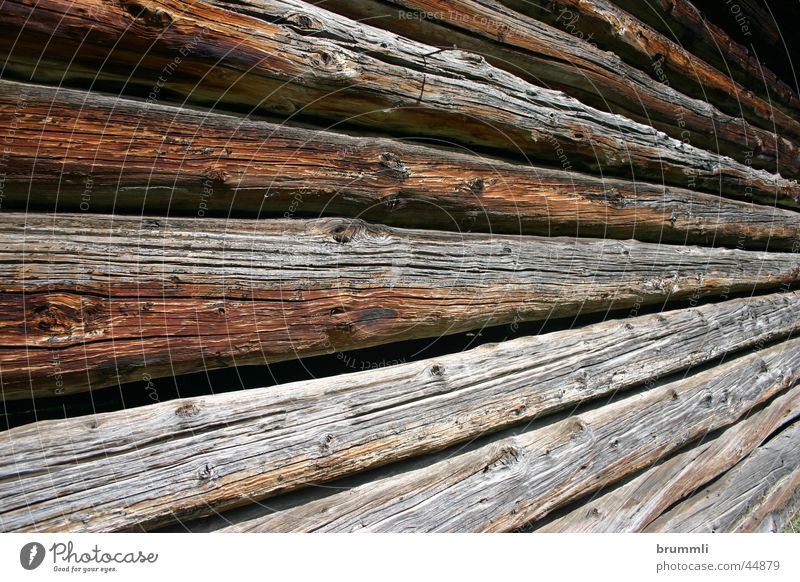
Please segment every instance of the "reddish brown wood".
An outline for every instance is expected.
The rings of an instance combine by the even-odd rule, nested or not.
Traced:
[[[0,363],[5,399],[59,394],[130,381],[239,364],[262,363],[416,338],[436,336],[494,325],[656,303],[789,285],[800,279],[800,254],[770,253],[601,240],[507,236],[394,229],[347,219],[277,220],[144,219],[98,215],[47,215],[2,213],[0,219]]]
[[[518,157],[522,154],[550,163],[563,165],[565,156],[573,167],[641,180],[646,179],[768,203],[797,207],[800,203],[800,187],[794,182],[685,144],[642,124],[589,107],[561,93],[538,87],[485,63],[482,57],[456,50],[441,50],[382,32],[387,48],[377,53],[370,44],[353,37],[348,43],[324,38],[323,31],[306,22],[274,24],[201,3],[178,0],[125,0],[116,3],[105,0],[7,0],[0,7],[7,34],[0,36],[0,55],[6,55],[6,72],[45,82],[120,89],[158,100],[177,98],[195,103],[272,113],[285,121],[301,120],[351,125],[395,135],[433,138],[468,146],[478,146]],[[93,27],[87,31],[86,18],[92,18]]]
[[[502,161],[384,139],[353,137],[153,104],[143,109],[141,103],[92,93],[0,81],[0,123],[15,128],[5,141],[3,208],[56,209],[62,212],[124,211],[129,213],[301,217],[325,215],[353,216],[399,226],[512,233],[637,239],[654,242],[790,250],[800,245],[800,222],[795,211],[770,208],[683,189],[600,177]],[[18,100],[24,100],[24,115],[17,115]]]

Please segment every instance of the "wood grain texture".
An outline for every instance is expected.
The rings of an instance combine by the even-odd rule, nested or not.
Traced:
[[[748,347],[764,344],[798,331],[799,292],[723,302],[695,308],[608,322],[577,329],[518,339],[443,357],[371,371],[221,395],[179,400],[135,409],[23,426],[2,434],[0,454],[0,529],[7,531],[119,530],[154,526],[215,511],[441,449],[593,399],[600,398]]]
[[[459,47],[482,55],[493,65],[534,83],[560,90],[593,107],[628,117],[640,123],[652,126],[678,140],[782,175],[797,176],[800,165],[797,143],[800,138],[800,122],[747,93],[709,66],[702,71],[718,73],[712,77],[726,97],[731,114],[721,111],[710,96],[690,97],[628,64],[615,53],[597,48],[594,44],[508,8],[495,0],[367,0],[327,0],[321,4],[355,19],[364,19],[373,25],[431,45]],[[299,0],[214,0],[214,3],[270,18],[287,18],[308,6]],[[627,35],[640,41],[644,31],[632,28],[630,18],[617,26]],[[314,8],[312,15],[333,28],[335,20],[327,11]],[[758,123],[753,125],[744,114],[744,109],[757,115]],[[667,51],[664,47],[654,47],[651,54]],[[683,69],[690,70],[694,63],[683,62]],[[681,49],[672,43],[669,48],[677,52]],[[344,31],[348,22],[344,20],[339,25]],[[414,14],[431,16],[409,18]]]
[[[669,510],[644,530],[650,532],[746,532],[755,530],[770,515],[774,516],[794,498],[800,485],[800,423],[797,422],[757,449],[714,483]]]
[[[112,217],[105,215],[47,215],[6,213],[0,216],[0,361],[5,399],[75,392],[122,382],[226,366],[277,361],[415,338],[432,337],[495,325],[639,306],[679,299],[694,301],[710,296],[789,286],[800,278],[800,254],[668,246],[628,241],[508,236],[394,229],[350,219],[288,220],[267,221]]]
[[[614,4],[641,20],[713,66],[788,114],[796,117],[800,111],[800,97],[796,86],[790,86],[760,62],[755,54],[745,46],[734,41],[726,32],[704,17],[690,0],[649,0],[645,3],[638,0],[613,0]]]
[[[683,189],[592,176],[518,164],[390,140],[347,136],[153,104],[143,109],[140,102],[71,90],[0,81],[0,122],[15,129],[5,140],[3,208],[42,209],[70,212],[126,211],[160,215],[166,214],[315,217],[321,215],[352,216],[396,226],[520,234],[567,235],[603,238],[635,238],[643,241],[774,250],[800,249],[800,221],[796,212],[741,202]],[[20,99],[25,103],[23,116],[15,110]]]
[[[456,531],[460,532],[512,530],[647,466],[707,432],[736,423],[749,410],[795,384],[800,376],[800,339],[792,341],[728,361],[716,367],[571,416],[563,420],[497,438],[465,451],[445,451],[404,470],[399,468],[383,476],[340,492],[319,491],[284,507],[278,498],[268,504],[273,514],[253,508],[253,516],[243,513],[221,531],[252,532],[283,531]]]
[[[270,23],[200,2],[177,0],[45,0],[6,0],[0,8],[7,34],[0,36],[0,55],[13,55],[6,62],[6,73],[55,84],[84,84],[149,95],[156,101],[173,96],[195,103],[271,112],[285,120],[306,119],[360,127],[400,135],[478,146],[561,165],[565,156],[573,167],[640,180],[648,179],[773,205],[800,207],[799,183],[686,144],[648,126],[586,106],[560,92],[537,87],[486,63],[483,57],[457,50],[442,50],[373,28],[369,40],[329,38],[316,26],[309,37],[307,21]],[[94,25],[87,34],[86,19],[91,18]]]
[[[566,514],[535,528],[536,532],[547,533],[564,532],[599,533],[640,531],[672,506],[728,470],[762,444],[765,439],[782,426],[800,416],[800,388],[796,387],[776,399],[766,408],[757,412],[710,439],[703,438],[697,445],[649,469],[623,485],[592,498]]]

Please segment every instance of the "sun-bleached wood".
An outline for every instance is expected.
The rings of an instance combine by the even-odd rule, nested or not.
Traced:
[[[648,526],[644,531],[653,532],[747,532],[755,530],[767,519],[771,517],[770,525],[776,527],[775,516],[795,497],[800,486],[800,423],[795,423],[757,449],[718,480],[672,508]]]
[[[779,397],[766,408],[744,419],[710,440],[705,438],[697,445],[649,469],[625,484],[590,499],[566,514],[535,528],[537,532],[549,533],[562,532],[600,533],[640,531],[671,506],[729,469],[756,448],[777,429],[800,416],[800,387],[795,387],[788,393]]]
[[[724,155],[769,171],[779,171],[784,175],[796,176],[800,165],[796,143],[800,137],[800,122],[774,108],[708,66],[703,69],[715,94],[726,94],[727,112],[721,111],[708,93],[690,97],[622,60],[616,53],[600,49],[592,43],[508,8],[496,0],[327,0],[321,5],[358,20],[434,46],[456,46],[481,54],[493,65],[537,84],[560,90],[593,107],[622,115],[656,128],[685,143]],[[273,19],[294,15],[300,10],[310,11],[306,3],[296,0],[215,0],[216,4]],[[316,8],[309,14],[332,27],[334,20],[327,11]],[[651,30],[657,39],[648,38],[648,45],[666,45],[665,39]],[[652,46],[652,54],[671,54],[665,46]],[[536,2],[531,3],[550,15],[557,11]],[[626,30],[625,35],[641,39],[640,30]],[[672,43],[669,48],[685,57],[687,53]],[[629,21],[618,23],[619,29],[633,28]],[[697,63],[683,63],[687,70]],[[347,23],[343,18],[340,27],[345,30]]]
[[[307,497],[282,505],[280,498],[236,517],[235,522],[219,531],[254,532],[263,531],[508,531],[545,516],[549,512],[646,467],[707,432],[732,425],[753,408],[796,384],[800,376],[800,339],[791,341],[733,359],[706,371],[664,383],[640,393],[549,423],[545,420],[527,430],[496,438],[461,450],[447,450],[404,468],[388,469],[386,475],[334,494],[327,490],[310,491]],[[276,511],[263,515],[268,508]]]
[[[235,393],[173,401],[129,410],[24,426],[3,434],[0,466],[7,469],[0,477],[0,523],[6,531],[135,529],[206,514],[253,499],[259,499],[433,451],[626,389],[733,352],[770,342],[797,331],[796,311],[800,305],[800,292],[736,300],[694,308],[601,323],[582,328],[508,341],[438,358],[376,370]]]

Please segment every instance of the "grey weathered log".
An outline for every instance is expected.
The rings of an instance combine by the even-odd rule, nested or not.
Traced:
[[[653,532],[746,532],[755,530],[770,514],[774,517],[795,496],[800,485],[800,422],[796,422],[768,442],[757,449],[714,483],[672,508],[648,526],[644,531]]]
[[[638,0],[613,0],[614,3],[687,49],[777,107],[782,108],[787,114],[797,116],[800,111],[800,96],[796,85],[791,87],[765,66],[749,48],[736,42],[723,30],[705,18],[690,0],[649,0],[645,2]]]
[[[325,39],[314,21],[300,17],[297,23],[274,24],[206,4],[172,0],[123,0],[6,0],[0,10],[7,33],[0,36],[0,55],[6,55],[6,72],[35,80],[59,84],[88,83],[148,94],[153,101],[175,95],[197,104],[256,109],[281,116],[281,121],[301,119],[340,123],[407,136],[476,145],[557,164],[567,158],[572,166],[611,175],[652,180],[770,204],[800,207],[799,183],[685,144],[650,127],[620,116],[593,109],[562,93],[538,87],[486,63],[482,57],[457,50],[442,50],[373,28],[369,43],[355,37]],[[92,13],[94,27],[85,39],[86,13]]]
[[[272,513],[256,507],[235,517],[231,525],[220,531],[509,531],[544,516],[555,509],[638,471],[710,431],[731,425],[755,407],[795,384],[800,378],[800,340],[791,340],[753,354],[741,356],[718,366],[570,416],[555,423],[542,422],[524,431],[498,436],[462,450],[447,450],[406,467],[387,468],[387,474],[340,492],[329,494],[329,490],[309,490],[308,496],[282,502],[279,498],[266,504]]]
[[[534,83],[560,90],[593,107],[626,116],[646,125],[650,125],[685,143],[724,155],[769,171],[779,171],[784,175],[797,176],[800,165],[797,143],[800,138],[800,123],[737,87],[720,74],[712,78],[723,85],[731,114],[722,112],[709,96],[689,97],[621,60],[615,53],[598,49],[594,44],[508,8],[496,0],[326,0],[322,5],[357,20],[363,19],[370,24],[431,45],[459,47],[482,55],[493,65]],[[347,20],[298,0],[215,0],[216,4],[272,19],[293,18],[300,10],[325,23],[327,32],[335,27],[343,33],[348,27]],[[757,125],[742,117],[752,110],[757,116]],[[352,32],[363,39],[360,29]]]
[[[120,211],[153,214],[265,216],[353,216],[397,226],[528,234],[592,236],[599,238],[634,238],[645,241],[793,251],[800,248],[800,217],[795,211],[771,208],[678,188],[605,178],[505,162],[392,140],[348,136],[154,104],[143,109],[140,102],[97,94],[0,80],[0,123],[15,128],[4,140],[2,208],[43,209],[70,212]],[[18,100],[24,101],[24,115],[17,115]]]
[[[779,397],[766,408],[757,412],[710,439],[704,438],[700,443],[649,469],[625,484],[592,498],[569,512],[537,528],[533,523],[535,531],[545,533],[564,532],[599,533],[640,531],[670,507],[726,471],[757,447],[776,430],[800,416],[800,387],[796,387]]]
[[[701,307],[596,324],[588,327],[509,341],[443,357],[366,372],[221,395],[179,400],[135,409],[64,420],[42,422],[4,432],[0,454],[0,528],[7,531],[135,529],[203,515],[250,500],[256,500],[436,450],[648,382],[661,376],[707,362],[724,354],[764,344],[798,331],[797,311],[800,306],[800,292],[726,301]]]
[[[696,301],[704,297],[790,286],[800,279],[800,254],[683,247],[624,241],[490,235],[395,229],[350,219],[284,220],[158,219],[93,215],[3,213],[0,217],[0,361],[5,399],[69,393],[129,381],[227,366],[270,362],[410,339],[456,333],[488,326],[639,306],[681,299]]]
[[[764,500],[746,523],[748,531],[763,533],[798,533],[796,525],[792,525],[800,513],[800,482],[791,483],[787,478],[779,487],[775,488],[768,498]]]

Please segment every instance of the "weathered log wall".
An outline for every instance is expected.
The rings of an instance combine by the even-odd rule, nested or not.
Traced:
[[[328,495],[251,519],[245,517],[222,531],[501,531],[514,529],[541,517],[556,508],[628,475],[710,431],[731,425],[753,407],[795,384],[800,376],[800,341],[792,340],[782,345],[731,360],[717,368],[664,384],[653,389],[576,415],[552,424],[497,438],[465,452],[452,452],[339,493]]]
[[[8,470],[0,475],[0,522],[5,530],[114,530],[162,524],[219,511],[239,503],[242,498],[259,499],[437,450],[624,390],[753,346],[762,346],[797,332],[798,292],[741,300],[629,319],[625,325],[610,321],[584,328],[519,339],[440,358],[329,379],[321,379],[240,393],[181,400],[130,410],[48,423],[10,430],[0,462]],[[60,504],[67,504],[82,520],[65,517]],[[114,463],[96,455],[97,450],[114,451]],[[763,426],[776,422],[774,413],[763,420]],[[629,364],[631,351],[637,350],[636,362]]]
[[[438,47],[454,43],[460,48],[479,52],[494,65],[536,83],[560,90],[596,108],[613,112],[654,127],[681,141],[766,169],[796,176],[800,157],[792,141],[776,134],[776,124],[782,134],[796,140],[800,137],[800,124],[795,118],[776,111],[767,103],[742,90],[723,76],[706,70],[705,82],[726,96],[732,116],[710,105],[708,97],[691,98],[623,61],[614,53],[599,50],[593,44],[514,11],[493,0],[393,0],[389,5],[381,0],[327,0],[324,5],[392,31]],[[229,4],[220,0],[220,4],[244,11],[273,18],[291,18],[303,3],[293,0],[242,0]],[[640,38],[646,31],[636,29],[629,20],[617,23],[627,36]],[[652,48],[654,54],[684,53],[671,44]],[[312,16],[329,24],[334,19],[321,10]],[[754,126],[742,118],[745,108],[761,127]],[[409,12],[427,16],[408,18]],[[683,70],[695,64],[682,62]]]
[[[722,532],[754,531],[774,512],[783,508],[796,496],[800,482],[800,424],[795,423],[758,449],[713,484],[672,508],[647,527],[645,531],[658,532]]]
[[[674,13],[664,24],[639,2],[563,0],[537,5],[515,0],[325,0],[320,6],[296,0],[6,0],[0,8],[0,389],[9,426],[0,455],[0,531],[129,531],[179,528],[202,531],[776,531],[799,506],[800,328],[800,186],[800,100],[784,69],[766,70],[756,48],[735,44],[742,36],[704,20],[690,0],[655,1]],[[364,348],[416,351],[409,361],[356,373],[293,376],[283,384],[268,366],[251,369],[257,389],[216,386],[209,370],[296,360],[298,369]],[[158,378],[175,383],[175,393],[141,407],[125,396]],[[42,406],[60,412],[57,421],[19,419]],[[94,406],[112,392],[118,397],[102,414]],[[205,370],[209,387],[184,387]],[[471,337],[459,346],[449,335]]]
[[[574,167],[637,179],[648,179],[715,192],[733,197],[796,208],[800,206],[800,187],[796,182],[684,143],[641,123],[593,109],[562,93],[535,86],[488,64],[480,57],[458,50],[441,50],[374,29],[371,39],[327,38],[305,35],[305,22],[270,23],[198,2],[191,4],[178,0],[143,0],[134,4],[95,0],[47,0],[46,4],[29,0],[9,0],[0,7],[9,34],[0,40],[0,55],[15,51],[17,58],[7,63],[6,71],[36,81],[98,85],[139,92],[157,100],[168,69],[169,92],[196,103],[253,108],[289,118],[324,120],[409,136],[431,138],[487,148],[562,165],[565,154]],[[101,22],[84,39],[86,14]],[[65,53],[75,55],[67,64],[61,56]]]
[[[678,501],[731,468],[758,447],[774,432],[800,416],[800,388],[795,387],[759,411],[710,439],[705,438],[697,447],[691,448],[651,468],[619,487],[601,495],[593,496],[591,500],[534,530],[540,532],[622,532],[641,531]],[[714,507],[709,513],[718,514],[718,507]],[[720,528],[726,532],[730,528]]]

